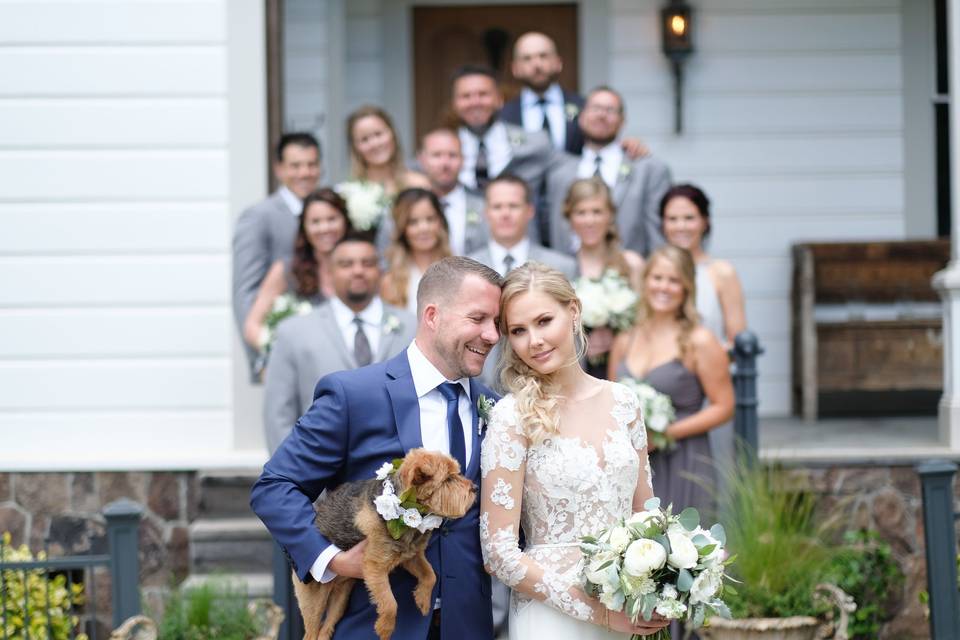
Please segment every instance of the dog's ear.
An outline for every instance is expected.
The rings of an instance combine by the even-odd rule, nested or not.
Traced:
[[[422,485],[432,480],[433,474],[429,472],[429,470],[423,467],[418,466],[414,468],[411,480],[412,485],[417,486]]]

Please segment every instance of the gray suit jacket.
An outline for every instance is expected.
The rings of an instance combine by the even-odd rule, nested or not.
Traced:
[[[578,267],[575,259],[568,255],[531,243],[529,251],[528,260],[542,263],[560,271],[571,281],[575,279]],[[504,392],[499,380],[501,350],[501,344],[505,337],[501,335],[501,339],[488,355],[482,372],[480,376],[482,382],[498,393]],[[494,265],[490,250],[488,245],[468,257],[498,271],[502,265]]]
[[[279,323],[265,376],[264,421],[267,444],[272,454],[289,433],[299,417],[311,406],[315,387],[320,378],[337,371],[358,368],[352,349],[346,345],[329,303],[325,302],[317,306],[310,314],[292,317]],[[381,333],[378,349],[373,361],[380,362],[395,356],[408,346],[416,334],[416,318],[406,311],[384,304],[384,329]],[[396,325],[387,332],[388,324]],[[397,323],[389,321],[391,317],[396,318]]]
[[[245,210],[236,222],[233,238],[232,298],[234,318],[238,330],[242,332],[243,324],[256,297],[259,287],[271,265],[280,258],[289,264],[293,251],[293,246],[299,224],[299,212],[291,212],[278,192],[274,192],[265,200]],[[247,351],[251,364],[256,356],[256,352],[248,347]]]
[[[668,167],[662,161],[650,156],[631,161],[625,159],[620,169],[612,195],[617,211],[617,223],[623,247],[645,256],[664,243],[659,215],[659,202],[671,185],[671,175]],[[547,178],[547,196],[550,215],[550,246],[557,250],[573,253],[572,234],[569,224],[563,214],[563,205],[570,185],[577,180],[577,173],[580,157],[566,154],[553,166]]]
[[[489,232],[484,215],[485,201],[482,194],[465,186],[466,202],[466,208],[464,213],[466,220],[464,250],[464,255],[468,255],[487,244],[489,237]],[[394,228],[394,221],[391,214],[384,217],[377,231],[376,244],[382,258],[385,257],[385,253],[392,239]]]

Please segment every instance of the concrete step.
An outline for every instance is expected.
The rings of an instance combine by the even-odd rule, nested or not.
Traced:
[[[273,594],[273,579],[271,573],[218,573],[214,574],[190,574],[180,587],[187,589],[198,587],[210,583],[227,584],[231,587],[245,593],[249,599],[258,598],[270,598]]]
[[[198,473],[200,486],[199,518],[232,518],[252,516],[252,512],[249,506],[250,490],[260,474],[260,469],[237,469],[231,470],[202,471]]]
[[[201,518],[191,524],[189,529],[190,539],[191,574],[232,573],[254,574],[265,573],[270,574],[273,554],[273,542],[267,530],[255,516],[232,518]]]

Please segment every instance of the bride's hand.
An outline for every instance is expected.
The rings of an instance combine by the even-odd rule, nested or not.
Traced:
[[[611,611],[609,614],[608,625],[610,629],[620,632],[645,636],[650,635],[669,625],[670,621],[657,614],[653,615],[650,621],[645,621],[641,616],[635,625],[627,615],[622,612],[615,612]]]

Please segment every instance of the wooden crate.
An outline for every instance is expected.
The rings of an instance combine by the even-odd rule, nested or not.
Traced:
[[[902,412],[924,412],[925,406],[912,407],[911,403],[926,405],[942,388],[942,370],[941,319],[909,316],[910,304],[937,302],[939,298],[931,286],[932,275],[946,266],[950,251],[948,240],[895,242],[799,244],[793,247],[794,266],[793,285],[793,403],[795,412],[812,421],[821,415],[825,397],[830,407],[842,407],[844,412],[868,415],[876,411],[887,412],[894,406]],[[817,305],[842,305],[854,302],[861,311],[875,305],[901,303],[907,314],[902,318],[873,321],[852,315],[841,321],[815,321]]]

